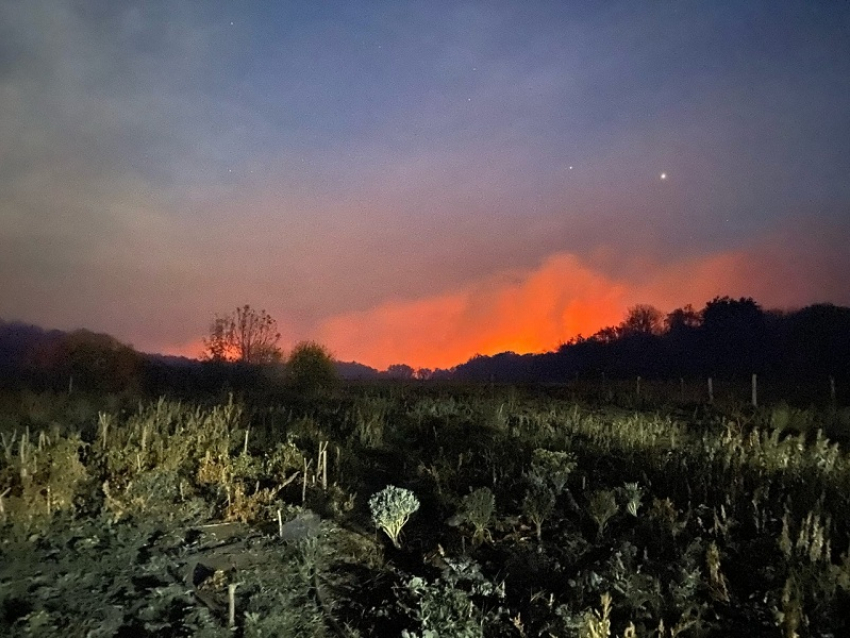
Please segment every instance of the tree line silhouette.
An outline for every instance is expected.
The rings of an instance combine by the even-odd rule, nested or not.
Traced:
[[[708,377],[720,380],[749,378],[752,374],[799,383],[820,382],[827,377],[845,384],[850,378],[850,308],[823,303],[792,311],[764,310],[753,298],[716,297],[698,311],[688,305],[666,314],[649,305],[631,307],[620,325],[604,328],[588,338],[579,335],[550,352],[535,355],[506,352],[489,356],[478,355],[451,369],[417,369],[399,363],[382,372],[355,362],[333,362],[340,377],[365,381],[386,378],[410,381],[427,379],[472,382],[527,383],[560,383],[578,379],[623,378],[670,379]],[[282,356],[276,345],[278,337],[273,319],[246,306],[212,323],[205,360],[140,353],[110,336],[81,330],[68,333],[0,320],[0,387],[108,392],[141,391],[149,393],[219,391],[223,388],[273,387],[281,381]],[[301,367],[332,378],[329,354],[319,344],[302,344]],[[259,326],[260,331],[245,341],[245,325]]]
[[[716,297],[698,311],[689,305],[665,315],[651,306],[635,306],[620,325],[603,329],[588,338],[578,336],[549,353],[526,355],[511,353],[475,357],[451,371],[453,378],[463,380],[497,380],[501,382],[561,382],[583,376],[619,378],[639,376],[658,379],[705,377],[732,379],[756,374],[802,382],[827,377],[843,380],[850,379],[850,308],[826,304],[817,304],[793,311],[765,311],[753,298]]]

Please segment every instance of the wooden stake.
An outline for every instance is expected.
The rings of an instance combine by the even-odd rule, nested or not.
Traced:
[[[6,520],[6,513],[4,505],[3,500],[11,491],[11,488],[8,488],[1,493],[0,494],[0,518],[4,523]]]
[[[317,465],[319,473],[321,474],[321,482],[323,491],[327,489],[327,452],[328,442],[320,442],[319,447],[319,456]]]
[[[229,614],[228,626],[230,630],[235,630],[236,626],[236,619],[235,592],[237,585],[231,582],[228,586]]]

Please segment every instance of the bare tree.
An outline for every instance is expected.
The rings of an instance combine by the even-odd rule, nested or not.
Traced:
[[[246,304],[238,308],[232,313],[221,317],[217,315],[210,326],[209,338],[203,339],[206,357],[213,361],[236,361],[253,364],[267,364],[281,361],[282,354],[277,344],[280,338],[276,321],[263,310],[258,312]]]

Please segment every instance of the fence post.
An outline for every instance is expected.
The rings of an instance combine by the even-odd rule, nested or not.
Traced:
[[[231,631],[236,629],[236,609],[235,592],[237,584],[231,582],[228,586],[228,627]]]
[[[327,489],[327,453],[328,441],[320,442],[317,463],[317,470],[321,475],[321,482],[322,488],[325,492]]]
[[[713,381],[711,377],[708,377],[707,388],[708,386],[708,392],[709,404],[713,404],[714,402]]]

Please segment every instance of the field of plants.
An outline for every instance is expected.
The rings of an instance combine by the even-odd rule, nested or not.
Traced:
[[[298,394],[152,401],[117,397],[17,392],[0,396],[0,635],[12,637],[231,636],[250,638],[286,636],[517,637],[821,637],[850,635],[850,457],[846,448],[850,409],[834,405],[804,409],[776,402],[755,407],[742,400],[709,404],[695,390],[654,394],[649,385],[583,393],[567,388],[382,384],[343,387],[307,398]]]

